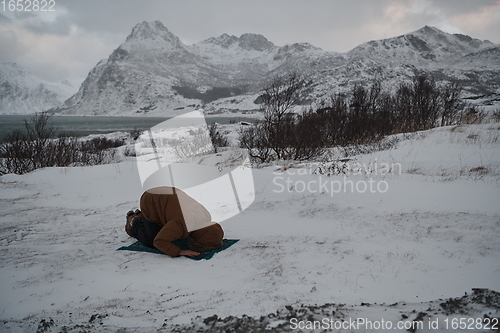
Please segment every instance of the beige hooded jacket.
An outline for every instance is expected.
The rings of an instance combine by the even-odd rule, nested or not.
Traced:
[[[153,245],[163,252],[173,257],[179,256],[181,249],[172,243],[173,241],[190,237],[198,243],[210,246],[220,244],[224,234],[223,230],[219,224],[211,221],[211,216],[205,207],[182,191],[176,188],[164,186],[147,190],[142,196],[140,200],[140,207],[144,218],[149,221],[160,225],[161,229],[154,240]]]

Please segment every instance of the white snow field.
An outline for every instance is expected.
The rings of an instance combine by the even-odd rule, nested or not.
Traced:
[[[451,332],[463,319],[469,324],[474,321],[474,331],[489,331],[483,318],[499,318],[500,301],[496,292],[500,291],[500,123],[440,128],[423,132],[395,136],[388,140],[386,150],[337,149],[330,160],[321,162],[322,175],[317,163],[290,163],[253,169],[256,194],[255,202],[242,213],[222,223],[227,238],[239,238],[239,242],[207,261],[194,261],[184,257],[173,258],[163,255],[115,250],[135,241],[124,233],[125,213],[136,208],[142,191],[134,157],[124,157],[120,163],[91,167],[49,168],[22,175],[2,175],[0,185],[0,332],[175,332],[205,331],[233,320],[243,333],[242,323],[265,316],[265,327],[268,331],[405,332],[412,321],[422,319],[418,332]],[[328,176],[325,169],[334,165],[345,172]],[[356,321],[362,326],[334,326]],[[361,325],[363,318],[372,322],[372,326]],[[331,163],[345,157],[346,152],[350,159]],[[329,322],[332,326],[313,326]]]

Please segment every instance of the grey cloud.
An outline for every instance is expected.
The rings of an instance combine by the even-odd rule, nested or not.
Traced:
[[[58,3],[67,10],[69,19],[75,24],[89,32],[100,32],[124,34],[128,34],[134,25],[144,20],[153,21],[160,18],[168,8],[169,1],[155,0],[146,1],[126,0],[92,1],[67,0],[66,1]]]
[[[300,0],[259,0],[245,1],[223,0],[216,1],[166,0],[135,1],[131,0],[83,1],[68,0],[61,4],[68,12],[72,22],[89,32],[103,32],[120,35],[122,39],[129,33],[134,25],[145,20],[152,21],[159,19],[166,27],[184,40],[194,42],[226,33],[239,36],[244,33],[260,33],[278,45],[297,42],[315,42],[310,38],[323,31],[342,31],[357,24],[363,24],[375,16],[380,16],[389,0],[375,1],[353,0],[349,1],[329,0],[306,1]]]
[[[24,28],[35,33],[40,34],[67,35],[69,35],[70,31],[70,22],[67,18],[63,16],[59,16],[53,22],[35,21],[31,20],[24,24]]]
[[[431,5],[440,10],[447,15],[457,15],[469,13],[477,11],[489,6],[500,3],[498,0],[473,0],[475,1],[467,0],[432,0]]]
[[[22,54],[26,51],[26,47],[23,43],[19,41],[15,32],[10,30],[6,30],[4,31],[0,31],[0,61],[16,62]]]
[[[12,21],[9,18],[1,13],[0,14],[0,23],[4,23]]]
[[[345,51],[369,40],[379,38],[379,36],[361,35],[359,31],[370,31],[365,27],[384,19],[384,9],[395,1],[387,0],[366,1],[360,0],[317,0],[313,1],[295,0],[259,0],[245,1],[223,0],[214,1],[174,0],[151,0],[147,1],[127,0],[87,1],[68,0],[57,3],[68,12],[68,19],[80,28],[92,33],[104,33],[112,37],[117,46],[124,40],[135,24],[144,21],[153,21],[159,19],[170,30],[189,44],[226,33],[238,36],[248,32],[261,34],[277,45],[299,42],[307,42],[331,51]],[[493,3],[491,0],[429,0],[426,5],[436,8],[445,15],[473,11]],[[431,10],[427,12],[410,14],[402,25],[391,28],[386,37],[397,35],[416,30],[426,25],[439,25],[441,18]],[[30,27],[42,30],[43,26]]]
[[[20,21],[32,19],[37,17],[36,16],[35,12],[31,11],[14,11],[13,14],[16,21]]]
[[[160,20],[167,28],[188,44],[190,44],[225,33],[238,36],[244,33],[260,33],[277,46],[299,42],[308,42],[325,50],[345,52],[360,44],[370,40],[392,37],[420,29],[426,24],[440,28],[453,26],[450,22],[452,16],[476,12],[499,1],[489,0],[424,0],[416,2],[423,10],[416,12],[409,12],[399,21],[391,22],[384,13],[390,4],[412,4],[414,1],[388,0],[256,0],[246,1],[224,0],[150,0],[146,1],[134,0],[66,0],[57,2],[58,18],[51,23],[42,22],[27,14],[11,17],[0,14],[0,24],[7,26],[13,23],[39,35],[48,34],[59,36],[68,35],[73,24],[78,28],[75,36],[82,39],[67,41],[62,44],[54,43],[55,48],[61,47],[67,50],[78,49],[79,44],[88,49],[88,45],[102,45],[91,52],[64,52],[60,49],[54,49],[54,54],[66,57],[64,62],[69,74],[73,70],[79,76],[85,75],[95,64],[97,60],[108,57],[111,51],[122,43],[135,25],[140,22]],[[19,54],[22,50],[20,41],[16,43],[7,36],[0,36],[1,54]],[[479,30],[469,31],[462,32],[477,38],[487,38],[495,42],[500,42],[493,32],[481,36]],[[53,63],[52,74],[61,66],[61,59],[57,62],[53,59],[46,59],[45,64]],[[9,44],[18,48],[5,51]],[[28,51],[37,52],[27,43]],[[442,29],[449,33],[459,32]]]

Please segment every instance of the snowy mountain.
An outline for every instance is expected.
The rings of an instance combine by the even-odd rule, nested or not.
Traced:
[[[54,83],[45,81],[38,78],[15,63],[4,62],[0,62],[0,113],[13,114],[28,114],[45,110],[60,105],[62,102],[75,93],[76,89],[67,80],[60,83]]]
[[[359,46],[348,52],[348,55],[353,58],[366,58],[376,60],[385,63],[391,63],[395,62],[399,64],[403,63],[417,65],[427,65],[431,63],[449,62],[463,56],[494,46],[494,44],[488,41],[483,41],[459,34],[447,34],[435,28],[426,26],[423,28],[411,33],[392,38],[376,41],[370,41]]]
[[[293,70],[302,73],[310,82],[309,90],[305,100],[312,101],[327,97],[333,93],[348,91],[355,83],[367,83],[375,79],[381,80],[388,88],[403,80],[409,79],[417,72],[426,72],[434,75],[437,80],[457,79],[463,82],[468,96],[478,95],[491,96],[500,93],[500,68],[498,60],[498,45],[459,34],[449,34],[428,26],[417,31],[397,37],[365,43],[346,53],[328,52],[307,43],[300,43],[278,47],[261,35],[247,33],[238,37],[225,34],[207,39],[192,45],[186,45],[159,21],[141,23],[135,26],[125,42],[92,69],[77,93],[53,111],[65,114],[108,115],[123,115],[146,114],[172,116],[203,105],[206,112],[255,110],[259,107],[254,103],[261,88],[275,76]]]

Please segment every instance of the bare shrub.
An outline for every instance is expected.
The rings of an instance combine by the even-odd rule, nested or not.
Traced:
[[[299,161],[312,159],[320,155],[324,152],[324,133],[321,125],[322,119],[315,111],[310,110],[302,113],[293,118],[287,119],[284,127],[287,129],[286,134],[286,145],[282,158],[290,160],[295,160]]]
[[[500,122],[500,109],[496,109],[492,114],[492,120],[495,122]]]
[[[214,148],[216,153],[218,152],[218,148],[225,147],[229,146],[229,141],[227,137],[221,132],[217,123],[212,123],[214,124],[209,125],[208,130],[209,128],[209,134]]]
[[[324,162],[320,162],[317,166],[313,171],[313,175],[314,174],[329,176],[337,175],[342,174],[347,174],[352,171],[350,168],[348,163],[344,160],[335,160],[337,161]]]
[[[0,146],[0,173],[4,174],[7,173],[11,173],[22,174],[34,170],[30,154],[31,154],[31,146],[26,137],[25,133],[19,130],[16,130],[6,135],[4,142]]]
[[[239,141],[241,147],[247,149],[248,153],[250,157],[253,161],[257,161],[261,163],[265,163],[275,159],[274,151],[270,147],[268,133],[265,122],[258,122],[253,125],[245,127],[241,127],[239,131]]]
[[[331,96],[330,101],[324,101],[317,111],[322,115],[325,128],[326,141],[329,146],[370,144],[378,142],[386,135],[426,130],[438,126],[446,126],[456,124],[475,122],[480,122],[484,120],[483,114],[476,110],[468,116],[467,105],[460,98],[461,86],[455,82],[439,85],[430,77],[423,75],[416,75],[411,82],[401,82],[393,94],[383,92],[379,82],[375,81],[368,87],[355,85],[349,94],[338,94]]]
[[[292,106],[297,104],[305,81],[295,73],[288,76],[276,78],[270,85],[263,89],[261,109],[264,115],[263,121],[240,131],[240,145],[248,150],[254,161],[265,162],[276,160],[307,160],[321,155],[326,147],[344,146],[348,149],[358,151],[377,149],[388,149],[394,144],[382,139],[386,136],[399,133],[410,133],[429,129],[440,126],[483,123],[486,119],[486,113],[460,100],[462,88],[457,82],[452,82],[437,84],[432,77],[424,75],[415,75],[412,81],[399,83],[394,93],[384,92],[379,81],[375,81],[366,86],[356,84],[349,93],[332,95],[328,100],[321,101],[318,107],[312,108],[297,115],[291,114]],[[345,156],[352,156],[351,151]]]
[[[199,128],[190,130],[188,136],[180,139],[170,139],[170,144],[178,158],[183,159],[187,159],[191,157],[204,155],[213,153],[214,149],[208,132],[205,127],[199,127]]]
[[[135,150],[135,146],[130,144],[128,144],[123,150],[123,155],[125,156],[132,157],[136,157],[137,155]]]
[[[33,116],[30,122],[25,121],[25,131],[15,131],[7,135],[3,143],[0,144],[0,173],[4,174],[9,173],[24,174],[40,168],[52,167],[94,165],[114,162],[116,151],[114,148],[123,145],[123,140],[112,140],[104,138],[96,138],[89,140],[80,140],[74,137],[63,135],[58,138],[52,138],[54,130],[49,124],[50,116],[44,112]]]
[[[474,106],[470,106],[466,109],[465,109],[462,115],[461,120],[461,124],[479,124],[484,123],[487,117],[487,114],[483,111],[476,109],[478,108]]]
[[[142,131],[138,129],[137,128],[136,126],[130,133],[130,135],[133,140],[137,140],[140,136],[142,133]]]
[[[240,146],[247,149],[251,158],[255,161],[264,163],[274,160],[306,160],[317,156],[323,152],[323,136],[320,125],[321,119],[315,111],[309,110],[297,115],[292,113],[293,107],[301,103],[301,92],[306,85],[305,80],[296,73],[290,73],[287,75],[274,78],[272,82],[263,89],[261,96],[261,111],[264,116],[264,120],[248,127],[240,129],[239,136]]]

